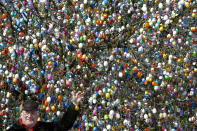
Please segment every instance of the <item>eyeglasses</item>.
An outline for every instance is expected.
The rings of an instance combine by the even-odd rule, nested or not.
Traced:
[[[23,110],[23,114],[26,116],[32,114],[30,115],[35,115],[39,112],[37,111],[27,111]]]

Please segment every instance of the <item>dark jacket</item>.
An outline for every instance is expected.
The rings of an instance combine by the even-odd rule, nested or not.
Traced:
[[[70,129],[73,125],[75,121],[78,114],[79,114],[78,111],[75,110],[75,106],[72,104],[71,104],[68,109],[64,114],[62,118],[59,120],[55,122],[39,122],[34,126],[33,130],[28,129],[28,127],[27,127],[21,123],[21,120],[20,120],[14,124],[12,124],[14,125],[7,130],[10,131],[66,131]]]

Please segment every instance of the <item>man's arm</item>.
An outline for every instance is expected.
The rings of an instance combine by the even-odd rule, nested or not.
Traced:
[[[57,126],[63,130],[70,130],[68,129],[72,128],[73,125],[76,119],[79,114],[79,113],[80,112],[75,110],[75,105],[71,103],[71,104],[68,108],[66,112],[64,112],[63,116],[60,120],[56,122]]]
[[[71,103],[66,112],[64,112],[63,117],[56,123],[58,127],[59,127],[63,130],[70,130],[68,129],[72,128],[73,125],[76,119],[79,114],[78,108],[79,103],[83,97],[83,93],[81,91],[77,92],[73,91],[75,92],[72,92],[72,98]]]

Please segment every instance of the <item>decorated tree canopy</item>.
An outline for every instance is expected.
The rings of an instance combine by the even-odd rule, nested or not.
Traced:
[[[21,103],[28,99],[34,99],[40,103],[40,108],[41,114],[38,121],[56,121],[70,104],[71,91],[78,90],[85,92],[85,97],[83,102],[80,106],[80,115],[73,126],[73,129],[87,130],[91,130],[95,131],[100,130],[123,130],[127,131],[140,130],[194,130],[197,125],[197,49],[197,0],[0,0],[0,129],[4,130],[10,126],[19,119],[20,107]]]

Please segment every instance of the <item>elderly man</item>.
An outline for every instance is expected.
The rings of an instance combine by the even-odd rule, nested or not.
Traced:
[[[78,105],[82,98],[83,98],[83,94],[80,90],[79,92],[72,92],[72,97],[71,104],[67,110],[68,111],[64,112],[63,116],[59,121],[53,122],[38,122],[37,120],[39,116],[39,112],[38,105],[35,101],[31,100],[29,100],[25,101],[22,107],[22,109],[20,113],[20,117],[19,121],[14,124],[8,131],[65,131],[70,129],[75,121],[78,114]]]

